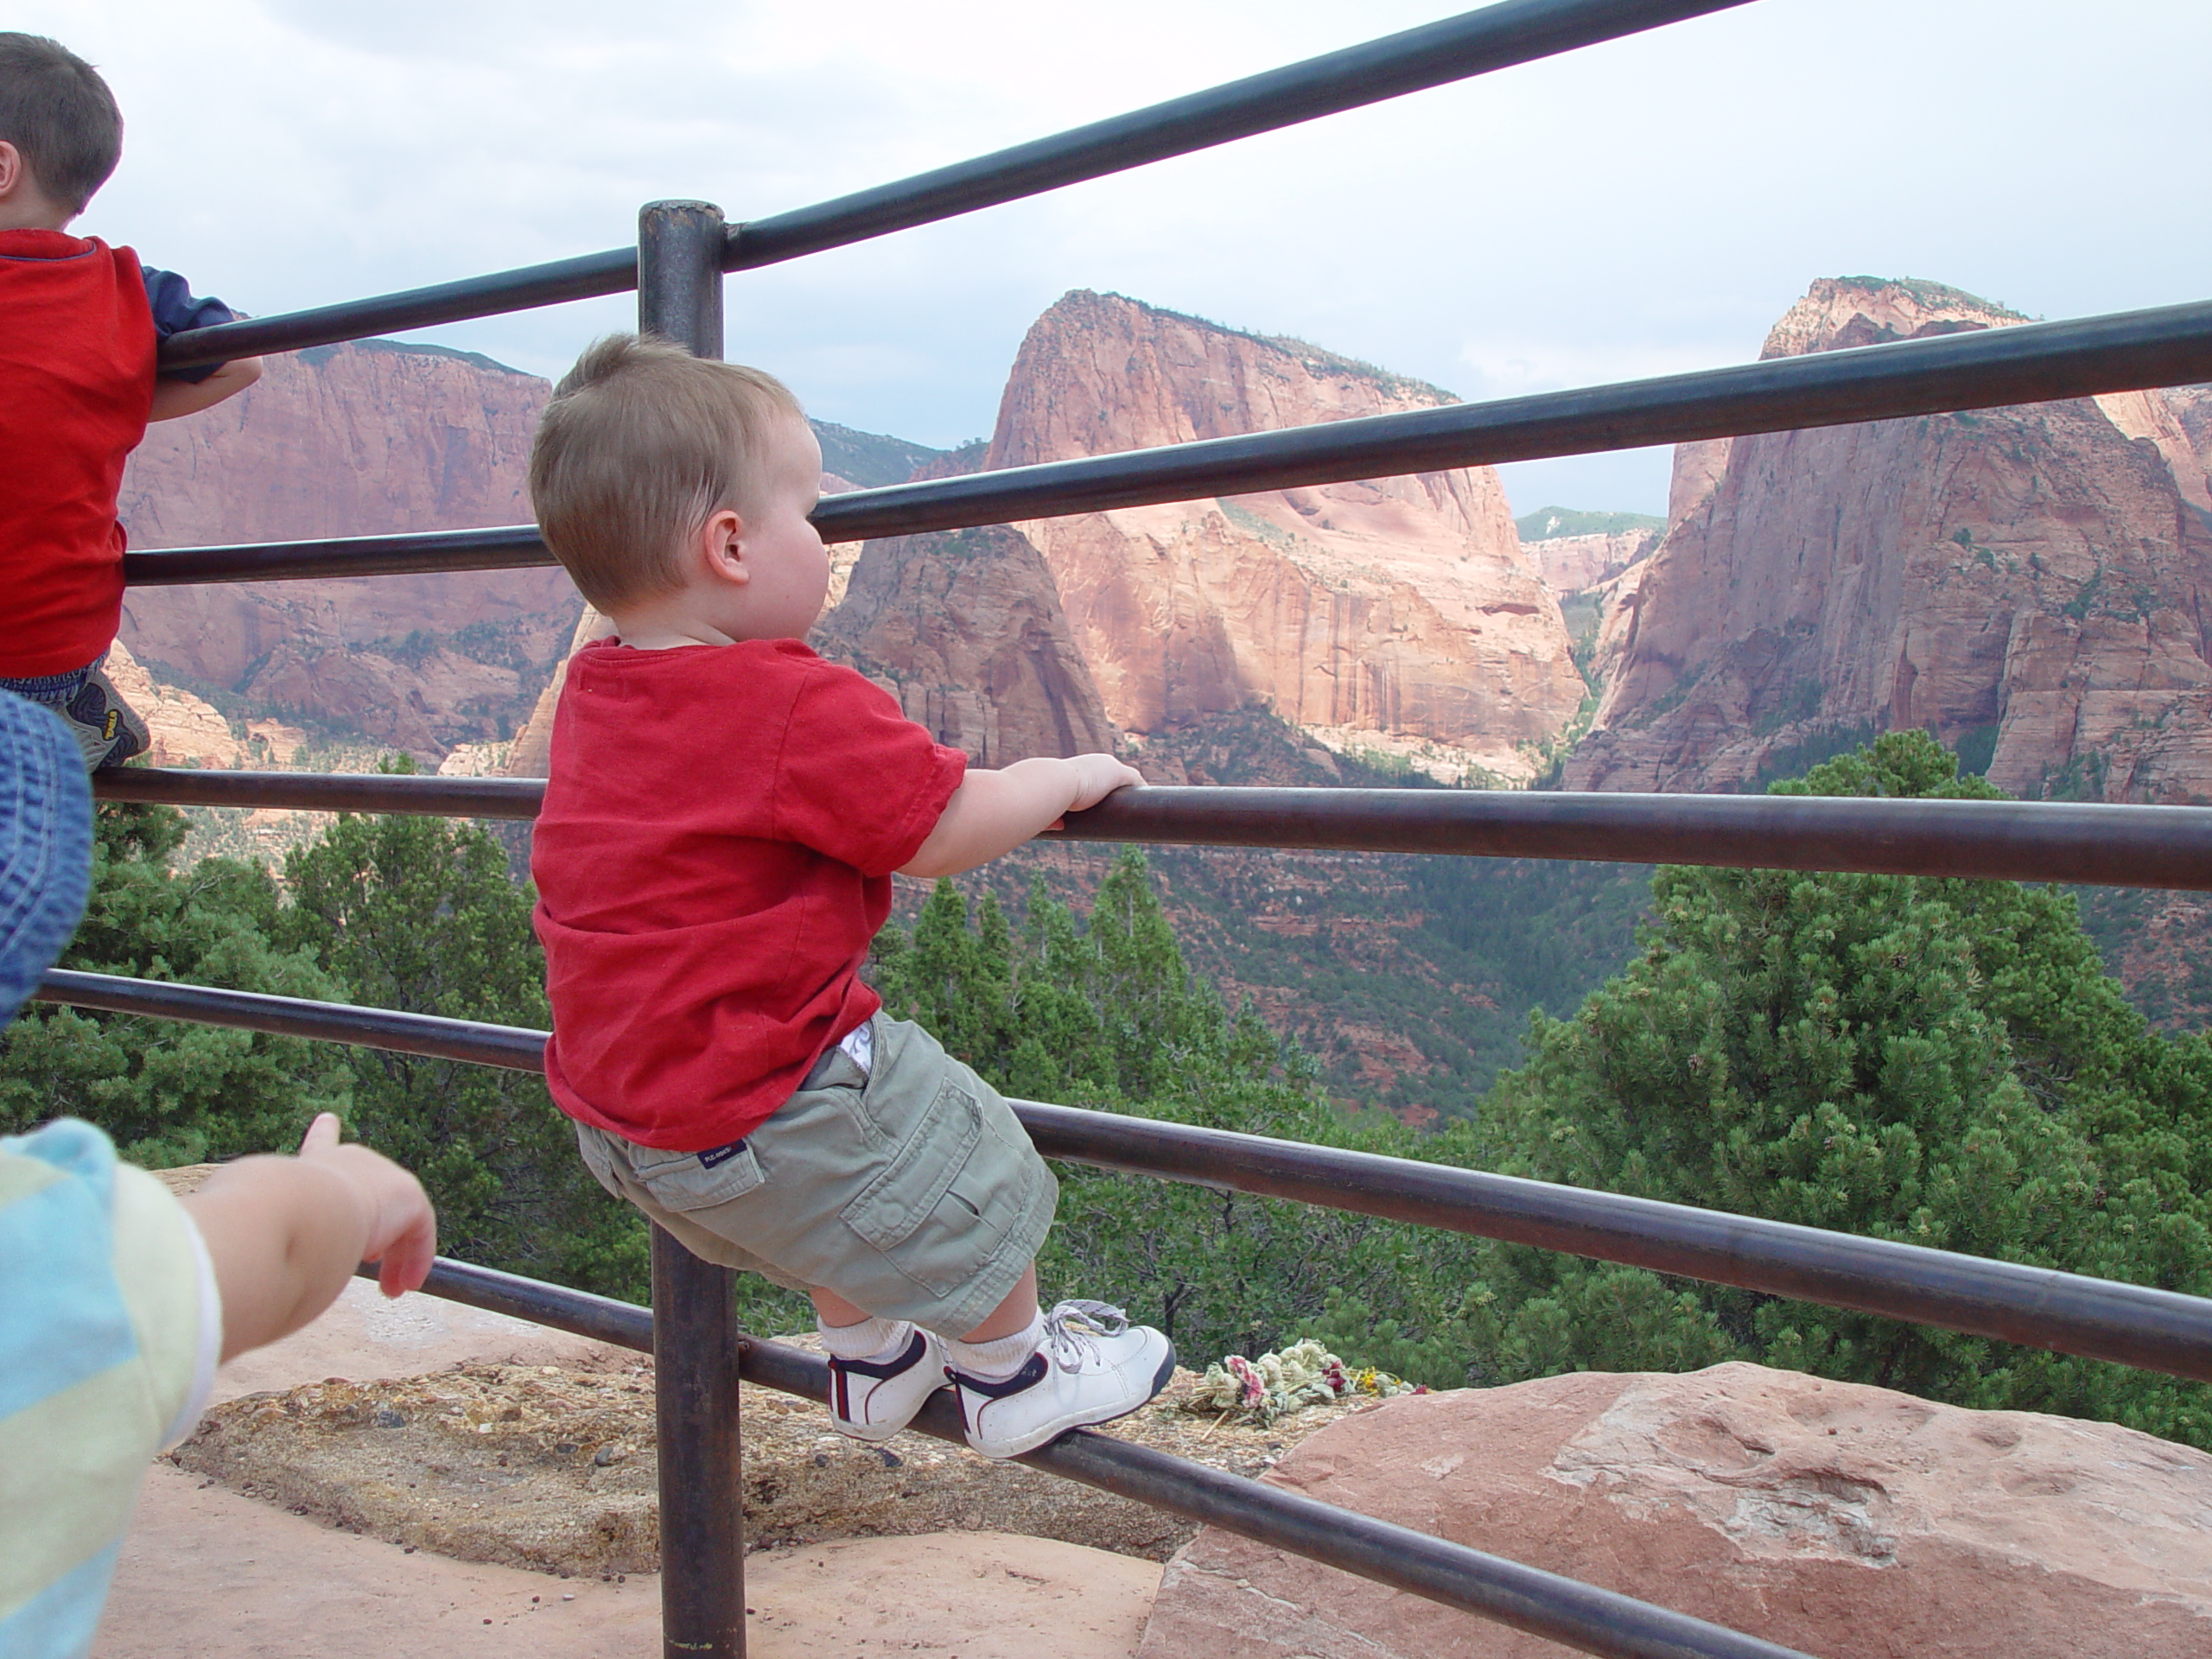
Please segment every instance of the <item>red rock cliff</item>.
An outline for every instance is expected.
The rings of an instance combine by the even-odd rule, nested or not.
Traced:
[[[152,427],[126,474],[120,507],[134,545],[143,548],[465,528],[529,521],[525,457],[548,384],[480,357],[373,340],[268,359],[261,384],[205,413]],[[537,682],[565,643],[581,604],[563,571],[551,569],[334,581],[136,588],[126,597],[122,639],[150,668],[238,690],[253,702],[420,752],[435,753],[461,741],[503,735],[527,715]],[[467,649],[454,649],[448,637],[475,626]]]
[[[2212,589],[2212,524],[2191,500],[2205,486],[2182,411],[2171,400],[2140,397],[2073,402],[1734,439],[1712,487],[1690,503],[1648,563],[1593,730],[1567,764],[1568,788],[1725,789],[1852,737],[1892,728],[1929,727],[2012,792],[2084,787],[2113,799],[2185,800],[2212,792],[2212,648],[2205,623]],[[1818,283],[1774,329],[1765,356],[2017,322],[2016,315],[1940,285],[1851,279]]]
[[[855,567],[844,601],[824,618],[811,640],[823,655],[853,666],[898,697],[908,715],[983,766],[1001,766],[1029,756],[1115,751],[1118,740],[1061,609],[1052,580],[1034,545],[1013,528],[995,526],[870,543]]]
[[[1018,527],[1042,553],[1109,717],[1126,730],[1154,735],[1255,702],[1334,742],[1428,745],[1510,777],[1533,769],[1524,746],[1550,739],[1573,715],[1584,692],[1554,597],[1523,556],[1495,473],[1485,467],[1041,521]],[[1448,394],[1294,342],[1259,339],[1117,296],[1074,291],[1032,327],[1010,376],[987,464],[993,468],[1435,405]]]
[[[1652,550],[1659,537],[1650,531],[1589,533],[1548,537],[1522,543],[1524,553],[1555,594],[1568,594],[1592,589],[1615,579]]]

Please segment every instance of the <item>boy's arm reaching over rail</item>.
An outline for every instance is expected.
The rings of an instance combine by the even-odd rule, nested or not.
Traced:
[[[263,367],[259,358],[245,358],[227,362],[201,380],[191,381],[165,377],[156,379],[149,420],[156,422],[176,418],[201,411],[257,383]]]
[[[926,878],[957,875],[993,860],[1058,823],[1067,812],[1085,810],[1120,788],[1143,785],[1138,772],[1109,754],[1092,753],[1065,759],[1042,757],[1022,760],[1000,770],[970,770],[950,799],[934,830],[900,873]]]

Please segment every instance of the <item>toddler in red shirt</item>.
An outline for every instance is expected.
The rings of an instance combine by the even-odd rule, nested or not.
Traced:
[[[1033,1261],[1052,1219],[1058,1185],[1003,1097],[914,1024],[887,1020],[859,971],[891,905],[891,874],[946,876],[979,866],[1141,777],[1109,754],[1033,759],[988,772],[931,739],[883,690],[802,644],[826,600],[830,563],[809,517],[817,499],[821,453],[796,401],[773,378],[646,338],[618,335],[593,346],[555,391],[532,449],[530,484],[544,540],[616,632],[572,658],[556,708],[547,786],[531,855],[554,1022],[545,1074],[594,1175],[700,1255],[810,1293],[832,1368],[831,1421],[841,1433],[879,1442],[902,1429],[938,1388],[957,1389],[970,1446],[990,1457],[1014,1457],[1071,1428],[1126,1415],[1156,1394],[1173,1369],[1169,1340],[1100,1301],[1066,1301],[1040,1313]]]
[[[147,731],[100,671],[121,620],[124,536],[116,513],[124,463],[151,419],[168,419],[207,408],[257,379],[257,359],[156,376],[156,346],[169,334],[233,320],[221,302],[195,298],[175,274],[142,267],[132,251],[66,232],[120,159],[123,121],[110,90],[92,67],[48,38],[0,31],[0,589],[10,597],[10,626],[0,638],[0,687],[48,706],[72,730],[89,768],[118,764],[147,747]]]

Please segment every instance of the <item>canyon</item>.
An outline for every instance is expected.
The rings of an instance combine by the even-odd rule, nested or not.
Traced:
[[[1555,599],[1522,550],[1494,473],[1464,470],[887,541],[838,551],[835,599],[816,642],[892,690],[936,734],[986,761],[1145,743],[1239,709],[1267,709],[1329,749],[1388,755],[1450,782],[1526,782],[1585,696]],[[156,428],[130,466],[122,505],[138,548],[461,528],[525,520],[527,440],[550,390],[543,381],[468,354],[372,340],[275,359],[260,386],[203,416]],[[516,739],[512,768],[540,766],[546,716],[582,607],[561,572],[550,569],[410,578],[135,588],[128,598],[123,642],[155,677],[221,706],[235,724],[258,717],[408,750],[433,765],[460,747]],[[1439,404],[1448,393],[1295,341],[1265,339],[1115,296],[1076,291],[1039,318],[1015,359],[990,444],[952,454],[825,424],[825,463],[867,477],[993,467]]]
[[[2212,664],[2199,618],[2212,565],[2212,389],[2195,388],[1680,446],[1665,519],[1542,508],[1515,523],[1494,473],[1480,468],[904,537],[833,548],[832,605],[812,638],[979,763],[1112,748],[1161,783],[1561,785],[1589,789],[1742,790],[1901,724],[1928,726],[2008,791],[2099,798],[2188,801],[2212,789]],[[1554,872],[1452,866],[1448,892],[1415,862],[1163,849],[1154,866],[1194,965],[1314,1051],[1338,1092],[1408,1113],[1466,1110],[1538,1001],[1560,1012],[1625,955],[1637,908],[1634,873],[1587,871],[1591,889],[1557,887]],[[562,662],[601,625],[555,568],[411,578],[133,588],[126,603],[127,692],[148,713],[164,764],[349,766],[398,748],[430,767],[542,775]],[[156,428],[130,466],[123,512],[137,547],[459,528],[526,519],[524,463],[546,382],[466,353],[371,340],[272,360],[261,385],[205,416]],[[1038,318],[1011,367],[991,439],[950,452],[819,423],[829,491],[1437,405],[1449,393],[1298,341],[1260,336],[1112,295],[1076,290]],[[1768,336],[1769,357],[2018,322],[2014,314],[1935,283],[1842,278],[1817,282]],[[1077,898],[1100,873],[1078,849],[1009,862],[1002,899],[1018,906],[1031,873]],[[2203,994],[2118,964],[2182,1011]]]
[[[153,426],[127,468],[119,506],[132,546],[141,549],[463,529],[528,521],[525,469],[531,436],[550,387],[543,380],[473,354],[371,340],[270,359],[259,385],[201,415]],[[460,743],[510,737],[566,646],[579,602],[564,573],[556,568],[358,579],[133,587],[126,594],[121,641],[150,674],[223,706],[240,732],[253,719],[276,719],[436,759]]]

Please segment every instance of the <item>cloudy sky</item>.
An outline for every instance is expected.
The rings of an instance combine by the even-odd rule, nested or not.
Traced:
[[[1816,276],[1866,273],[1932,277],[2051,318],[2196,300],[2212,294],[2212,218],[2203,212],[2212,6],[2193,0],[1764,0],[1723,14],[730,281],[730,354],[773,368],[823,417],[944,446],[989,430],[1006,369],[1028,322],[1069,288],[1109,289],[1262,332],[1292,334],[1478,398],[1746,360],[1772,321]],[[17,0],[7,26],[54,35],[103,67],[130,123],[124,164],[80,225],[259,315],[627,244],[642,200],[702,196],[737,218],[776,213],[1450,14],[1449,0],[1122,0],[1074,7],[1046,0],[384,0],[373,6],[322,0]],[[1516,512],[1549,504],[1649,511],[1663,508],[1665,457],[1647,452],[1506,468]],[[613,299],[455,326],[426,336],[550,375],[594,334],[628,323],[629,302]]]

